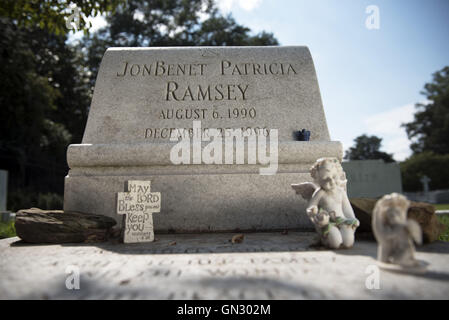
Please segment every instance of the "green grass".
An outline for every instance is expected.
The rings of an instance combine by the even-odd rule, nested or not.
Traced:
[[[0,222],[0,239],[12,237],[16,237],[16,233],[13,220],[12,220],[8,222]]]
[[[438,216],[438,218],[446,227],[446,229],[440,234],[439,239],[439,240],[447,242],[449,242],[449,217],[448,215],[444,215],[442,216]]]
[[[446,227],[446,229],[440,234],[439,239],[439,240],[447,242],[449,242],[449,215],[439,215],[438,217],[439,221],[443,223]],[[449,210],[449,204],[434,204],[435,209],[438,210]]]
[[[434,204],[435,209],[438,210],[449,210],[449,204]]]

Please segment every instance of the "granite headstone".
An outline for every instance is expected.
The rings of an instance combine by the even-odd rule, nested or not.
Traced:
[[[319,157],[342,157],[342,144],[330,139],[313,62],[308,47],[193,47],[171,48],[109,48],[102,59],[82,144],[68,146],[67,158],[70,170],[65,183],[64,209],[112,216],[116,218],[116,194],[125,190],[125,183],[130,180],[151,180],[151,187],[164,195],[160,213],[154,216],[155,230],[171,232],[200,232],[246,230],[312,229],[311,223],[301,213],[305,207],[291,191],[290,184],[310,180],[309,168]],[[277,154],[274,175],[259,174],[269,165],[264,161],[250,162],[251,148],[245,149],[243,163],[206,163],[204,153],[208,132],[213,129],[225,135],[228,129],[239,129],[246,134],[246,141],[252,135],[265,138]],[[171,154],[177,142],[170,139],[174,133],[194,138],[197,131],[201,137],[206,136],[200,145],[200,157],[195,146],[188,155],[189,163],[174,164]],[[295,132],[304,129],[311,132],[309,141],[296,141]],[[232,145],[232,159],[238,159],[237,143]],[[278,133],[275,140],[273,128]]]

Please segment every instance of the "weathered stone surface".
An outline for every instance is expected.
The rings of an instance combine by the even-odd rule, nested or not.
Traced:
[[[247,233],[242,243],[234,244],[230,240],[234,234],[225,233],[185,235],[158,235],[159,241],[141,244],[122,244],[111,242],[95,244],[49,245],[30,245],[18,243],[18,238],[0,240],[0,289],[0,299],[218,299],[222,300],[273,299],[446,299],[449,295],[449,267],[448,263],[449,243],[437,242],[417,248],[416,258],[429,262],[428,273],[418,276],[379,271],[379,289],[369,289],[366,285],[376,266],[377,244],[373,241],[357,241],[352,249],[331,251],[310,247],[316,235],[309,233],[290,232],[286,236],[279,233]],[[66,282],[77,267],[80,277],[80,288],[72,290],[66,289]],[[175,239],[177,245],[171,245]]]
[[[313,63],[308,47],[194,47],[164,48],[109,48],[102,59],[88,121],[83,139],[83,144],[96,144],[168,142],[170,136],[160,130],[167,128],[192,128],[192,120],[200,120],[204,128],[238,128],[243,126],[253,128],[279,128],[281,141],[293,141],[295,132],[304,128],[311,131],[311,141],[326,141],[330,140]],[[245,108],[249,110],[254,108],[256,112],[242,116],[233,115],[233,108]],[[219,117],[214,117],[213,110],[219,111]],[[227,108],[231,108],[230,115]],[[159,133],[154,134],[156,128]]]
[[[34,208],[17,211],[15,225],[17,234],[23,241],[31,243],[65,243],[88,242],[95,242],[107,240],[112,227],[116,224],[115,220],[109,217],[99,215],[74,212],[66,212],[59,210],[48,211]]]
[[[349,161],[344,161],[342,164],[348,180],[347,187],[349,198],[375,198],[395,192],[402,193],[402,184],[400,168],[398,163],[386,163],[382,160],[353,160]]]
[[[419,202],[412,202],[408,211],[408,217],[417,221],[420,225],[422,229],[424,242],[432,242],[438,240],[439,234],[445,230],[445,226],[439,221],[435,212],[435,207],[431,204]]]
[[[151,180],[153,188],[162,194],[161,213],[154,217],[154,231],[196,232],[258,230],[311,229],[311,225],[304,213],[305,203],[296,197],[289,185],[310,180],[309,168],[317,158],[330,157],[342,158],[342,144],[330,139],[312,58],[307,47],[195,47],[191,48],[112,48],[107,50],[101,64],[82,144],[69,146],[67,156],[70,170],[65,183],[64,210],[93,212],[114,217],[121,225],[121,220],[116,214],[116,193],[123,190],[127,180]],[[193,163],[193,147],[190,153],[191,164],[174,165],[170,158],[170,152],[175,143],[169,140],[171,129],[193,129],[193,120],[201,122],[202,134],[210,128],[225,129],[239,129],[252,134],[257,131],[267,133],[269,129],[279,130],[277,174],[270,176],[259,175],[260,169],[268,166],[260,163],[248,164],[248,153],[245,149],[244,163],[218,164]],[[304,129],[311,131],[310,141],[296,141],[295,132]],[[235,160],[235,143],[231,151]]]
[[[423,238],[424,244],[438,240],[439,235],[446,227],[439,221],[435,213],[435,209],[433,205],[426,203],[412,201],[408,211],[408,217],[414,219],[420,224],[423,234]],[[366,232],[372,232],[371,227],[371,218],[374,207],[378,199],[368,198],[352,198],[350,201],[357,218],[360,220],[361,224],[359,231]]]

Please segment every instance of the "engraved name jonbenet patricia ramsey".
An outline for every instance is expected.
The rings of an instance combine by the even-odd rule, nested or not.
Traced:
[[[117,77],[173,76],[181,76],[202,77],[207,75],[210,68],[219,67],[219,75],[243,76],[274,75],[278,76],[283,75],[296,75],[297,71],[291,63],[281,62],[259,63],[252,62],[234,63],[227,60],[223,60],[217,65],[211,65],[204,63],[170,64],[163,61],[158,61],[148,64],[133,64],[125,61],[117,73]],[[182,85],[174,81],[167,81],[164,97],[166,101],[200,101],[247,100],[249,84],[231,83],[220,83],[204,85],[187,83]]]

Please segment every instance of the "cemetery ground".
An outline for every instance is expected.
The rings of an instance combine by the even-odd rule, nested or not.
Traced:
[[[116,235],[105,242],[95,242],[56,244],[29,244],[16,237],[13,221],[0,223],[1,236],[8,238],[0,240],[0,288],[9,288],[0,292],[0,299],[179,299],[183,300],[210,299],[228,300],[266,299],[446,299],[449,295],[449,267],[447,263],[449,252],[449,215],[438,215],[438,219],[446,225],[446,229],[435,242],[417,247],[416,258],[428,264],[427,272],[419,274],[401,273],[379,269],[377,262],[377,244],[370,234],[360,232],[356,234],[357,240],[353,248],[338,250],[329,250],[316,245],[316,233],[297,231],[244,233],[239,237],[240,241],[234,241],[236,233],[155,234],[155,242],[123,244]]]
[[[316,239],[314,233],[300,232],[246,233],[241,243],[232,243],[231,239],[234,234],[225,233],[203,234],[156,234],[157,241],[150,243],[123,244],[118,242],[48,245],[36,245],[23,243],[16,237],[0,240],[0,288],[9,288],[0,292],[0,299],[236,299],[240,300],[249,299],[446,299],[449,295],[449,244],[441,241],[418,247],[416,258],[430,263],[426,274],[403,274],[377,269],[376,256],[377,246],[374,240],[358,239],[353,248],[345,250],[325,250],[313,245]]]
[[[14,226],[14,221],[10,220],[12,221],[6,222],[1,222],[0,220],[0,239],[10,238],[11,237],[15,237],[16,235],[15,229]],[[441,241],[449,242],[449,215],[439,215],[438,217],[439,221],[443,223],[446,227],[446,230],[441,233],[439,239]],[[449,204],[435,204],[434,206],[436,210],[449,210]]]
[[[15,221],[11,220],[8,222],[4,222],[0,221],[0,239],[11,238],[9,237],[14,237],[16,236],[16,232],[14,226],[14,222]],[[441,233],[438,240],[442,241],[449,242],[449,215],[438,215],[438,217],[439,221],[443,223],[446,227],[446,230]],[[435,210],[449,210],[449,204],[434,204]]]

